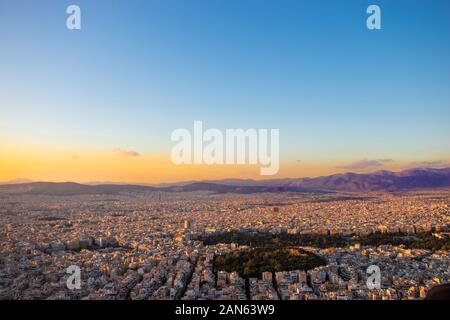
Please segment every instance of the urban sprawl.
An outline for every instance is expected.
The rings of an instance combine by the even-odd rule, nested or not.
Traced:
[[[178,193],[148,192],[113,195],[50,196],[46,195],[0,195],[0,299],[119,299],[244,300],[378,299],[423,299],[430,288],[438,284],[450,282],[450,251],[408,248],[402,245],[367,246],[356,242],[347,246],[323,248],[305,246],[300,248],[324,259],[327,264],[308,270],[286,270],[275,272],[263,272],[259,277],[245,278],[235,271],[216,270],[214,265],[215,257],[239,250],[249,250],[249,246],[235,243],[203,244],[202,237],[230,232],[306,234],[341,235],[358,235],[376,232],[387,233],[401,232],[412,236],[421,232],[430,232],[438,239],[448,239],[450,226],[450,190],[438,190],[400,194],[376,193],[357,196],[346,194],[321,194],[271,193],[249,194],[214,194],[203,192],[182,192]],[[379,288],[367,288],[367,267],[377,265],[381,272],[381,284]],[[66,270],[71,266],[79,266],[82,286],[78,289],[69,289],[67,283],[70,274]]]

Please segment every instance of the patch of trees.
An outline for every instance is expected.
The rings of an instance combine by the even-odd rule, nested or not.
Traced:
[[[327,263],[324,259],[312,253],[296,248],[254,248],[246,250],[237,250],[224,255],[216,256],[214,262],[214,272],[223,270],[229,272],[237,271],[241,277],[245,278],[256,277],[261,277],[262,272],[274,272],[294,270],[309,270]]]
[[[418,233],[413,235],[404,233],[384,233],[378,232],[365,235],[355,235],[351,236],[318,234],[289,234],[285,232],[274,234],[266,232],[229,232],[225,233],[215,234],[204,236],[198,238],[206,245],[212,245],[220,243],[236,243],[240,245],[246,245],[254,247],[273,247],[278,248],[300,246],[308,246],[321,248],[334,247],[344,247],[358,243],[367,246],[393,245],[397,246],[402,245],[411,249],[446,250],[450,249],[450,239],[440,239],[433,236],[431,232],[426,232]]]

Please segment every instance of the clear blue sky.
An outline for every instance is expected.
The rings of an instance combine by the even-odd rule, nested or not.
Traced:
[[[192,128],[193,120],[203,120],[206,127],[229,128],[281,128],[282,157],[295,159],[304,157],[331,157],[335,154],[348,153],[358,159],[363,156],[392,158],[422,154],[448,153],[450,146],[450,0],[299,1],[214,0],[82,1],[44,1],[0,0],[0,133],[9,139],[25,142],[40,142],[98,148],[120,148],[151,152],[165,152],[171,149],[170,132],[179,127]],[[66,6],[77,3],[82,9],[82,31],[66,30]],[[382,31],[369,31],[366,27],[366,9],[369,4],[378,4],[382,10]]]

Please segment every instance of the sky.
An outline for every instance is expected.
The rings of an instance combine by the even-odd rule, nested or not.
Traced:
[[[231,178],[268,178],[259,176],[259,166],[245,165],[174,165],[169,158],[174,144],[169,138],[176,128],[193,129],[194,120],[202,120],[205,128],[276,128],[280,130],[280,171],[276,177],[317,176],[349,171],[366,172],[384,169],[399,170],[416,166],[450,166],[450,0],[345,1],[329,0],[302,1],[248,0],[113,0],[109,1],[53,0],[0,0],[0,182],[20,178],[44,181],[100,181],[157,183],[185,180]],[[381,7],[381,30],[370,30],[366,28],[367,8],[371,3]],[[81,30],[68,30],[66,7],[76,3],[81,9]]]

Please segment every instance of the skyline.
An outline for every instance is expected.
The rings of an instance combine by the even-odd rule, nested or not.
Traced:
[[[64,183],[76,183],[89,185],[112,184],[120,185],[125,184],[145,185],[152,186],[175,185],[179,183],[206,182],[220,183],[226,181],[239,180],[243,182],[247,181],[260,182],[280,181],[306,179],[312,179],[351,174],[365,175],[369,175],[388,172],[393,173],[405,173],[411,170],[449,170],[450,168],[446,162],[439,161],[429,162],[414,162],[400,167],[397,165],[390,166],[394,168],[389,170],[384,167],[383,163],[391,163],[392,159],[386,159],[372,160],[362,159],[346,166],[336,167],[336,170],[329,174],[311,176],[313,175],[283,176],[279,174],[272,176],[262,176],[257,174],[241,177],[226,175],[210,176],[211,171],[223,166],[213,165],[208,165],[196,166],[198,175],[197,178],[180,180],[175,178],[169,180],[166,174],[162,174],[163,179],[152,182],[148,182],[144,181],[140,171],[138,169],[137,180],[115,180],[111,179],[107,180],[72,180],[63,178],[50,180],[35,179],[31,179],[23,177],[10,179],[5,181],[0,181],[0,185],[15,184],[24,184],[37,182]],[[244,165],[250,172],[255,169],[253,165]],[[235,172],[235,166],[228,166],[231,172]],[[192,175],[192,167],[188,166],[189,176]],[[205,167],[211,170],[205,172]]]
[[[193,121],[202,119],[208,128],[280,128],[280,172],[271,178],[319,176],[351,171],[402,170],[411,166],[450,166],[450,107],[450,38],[450,2],[436,0],[431,7],[426,1],[373,1],[382,8],[382,30],[371,31],[365,28],[367,0],[344,4],[331,1],[300,2],[251,1],[247,2],[229,1],[150,1],[113,1],[107,4],[76,0],[82,11],[82,30],[70,31],[65,28],[66,8],[73,1],[44,1],[38,8],[30,1],[0,2],[0,32],[3,42],[0,52],[0,168],[0,182],[21,178],[49,181],[102,181],[150,183],[229,178],[266,179],[258,174],[259,166],[175,166],[170,162],[171,132],[178,128],[192,128]]]

